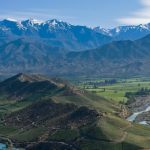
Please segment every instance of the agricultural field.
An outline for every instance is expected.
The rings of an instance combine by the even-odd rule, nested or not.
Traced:
[[[80,88],[85,90],[90,91],[97,94],[98,95],[110,100],[112,100],[118,102],[125,102],[127,101],[127,97],[124,95],[128,92],[136,92],[141,89],[144,88],[150,89],[150,78],[146,77],[134,77],[136,78],[122,79],[119,78],[115,79],[106,78],[100,79],[83,79],[78,81],[74,80],[73,83]]]

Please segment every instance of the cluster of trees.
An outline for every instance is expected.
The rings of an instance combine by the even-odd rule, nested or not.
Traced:
[[[112,79],[110,80],[105,80],[105,84],[116,84],[117,82],[117,80],[116,79]]]
[[[93,81],[85,83],[84,86],[84,87],[88,86],[87,87],[89,86],[94,88],[92,89],[95,89],[99,87],[100,86],[105,86],[115,84],[117,83],[117,80],[116,79],[112,79],[110,80],[106,80],[102,81],[92,82]]]
[[[146,88],[142,88],[136,92],[127,92],[125,93],[125,97],[130,98],[134,96],[140,96],[149,95],[150,93],[150,89]]]

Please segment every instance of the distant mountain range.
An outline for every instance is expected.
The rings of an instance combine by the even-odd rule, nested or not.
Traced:
[[[76,51],[94,48],[98,47],[111,41],[112,41],[112,38],[110,37],[97,32],[85,26],[76,26],[62,21],[54,20],[56,19],[46,21],[44,22],[37,22],[39,21],[33,19],[25,20],[20,22],[13,20],[9,19],[5,19],[5,20],[0,21],[0,44],[3,44],[16,39],[23,37],[27,39],[36,39],[42,41],[44,41],[52,46],[62,47],[67,49],[70,50],[78,50]]]
[[[41,23],[34,20],[29,20],[18,22],[11,20],[4,20],[0,22],[0,66],[1,74],[15,73],[22,72],[43,73],[53,75],[61,75],[78,76],[82,75],[93,76],[118,76],[141,75],[149,75],[150,73],[149,67],[150,63],[150,34],[145,36],[140,39],[134,41],[128,40],[124,40],[114,41],[118,38],[112,35],[112,34],[108,36],[101,33],[96,33],[99,31],[93,31],[92,29],[82,26],[74,26],[61,21],[53,20]],[[146,26],[141,27],[141,25],[136,27],[139,28],[139,33],[144,34],[144,28],[146,32]],[[130,34],[133,36],[137,37],[137,38],[143,35]],[[122,28],[125,33],[125,27],[120,27],[120,36]],[[127,27],[126,31],[130,31],[131,27]],[[129,36],[131,40],[133,38]]]
[[[1,21],[0,22],[0,45],[14,40],[22,37],[30,40],[32,39],[36,39],[48,43],[52,46],[55,47],[55,46],[63,48],[70,50],[74,50],[78,51],[97,48],[103,45],[111,42],[115,40],[135,40],[143,37],[150,33],[150,24],[134,26],[123,26],[117,27],[113,29],[106,29],[99,27],[91,28],[84,26],[76,25],[72,25],[68,23],[54,19],[42,22],[37,20],[31,19],[21,21],[17,21],[12,19],[5,19]]]
[[[21,72],[28,72],[43,73],[53,75],[67,75],[72,76],[76,75],[77,76],[81,75],[94,76],[92,75],[99,76],[109,76],[144,75],[149,75],[150,73],[149,67],[150,63],[150,35],[149,35],[139,40],[133,41],[128,40],[126,41],[115,41],[109,44],[107,44],[101,47],[96,49],[83,51],[79,52],[71,52],[65,49],[56,47],[52,47],[41,41],[41,42],[35,40],[29,41],[25,39],[18,39],[14,41],[7,43],[0,47],[0,69],[2,74],[14,73]]]
[[[92,29],[97,32],[111,37],[115,40],[134,40],[144,37],[142,36],[147,36],[145,35],[150,34],[150,23],[148,24],[144,24],[146,25],[141,24],[136,26],[135,25],[127,26],[121,26],[111,29],[105,29],[100,27],[96,27]]]
[[[100,48],[94,50],[90,50],[82,52],[72,52],[68,53],[67,57],[68,59],[69,60],[75,64],[74,69],[75,71],[78,67],[80,71],[81,74],[86,73],[83,75],[89,75],[116,76],[120,76],[141,75],[149,75],[150,73],[149,67],[150,63],[150,35],[147,36],[141,39],[134,41],[126,40],[128,41],[115,41],[109,44],[105,45]]]

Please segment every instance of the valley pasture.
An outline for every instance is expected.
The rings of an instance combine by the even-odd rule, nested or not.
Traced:
[[[127,100],[127,97],[124,95],[128,92],[136,92],[142,88],[145,88],[150,89],[150,78],[146,77],[134,77],[136,78],[131,78],[123,79],[119,78],[115,79],[105,78],[97,79],[99,78],[89,79],[91,78],[86,79],[83,78],[80,80],[79,81],[75,80],[72,82],[80,88],[84,89],[88,91],[90,91],[97,94],[98,95],[110,100],[112,100],[118,102],[124,102],[124,104]],[[114,81],[116,82],[111,82]]]

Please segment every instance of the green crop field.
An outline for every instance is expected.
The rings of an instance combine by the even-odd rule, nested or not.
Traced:
[[[83,79],[77,82],[78,81],[73,81],[74,84],[78,86],[78,87],[86,90],[91,91],[96,94],[102,96],[107,99],[113,100],[119,102],[126,102],[127,100],[126,96],[125,98],[125,93],[128,92],[135,92],[142,88],[150,88],[150,78],[144,77],[141,77],[139,78],[120,79],[115,79],[116,81],[116,83],[110,84],[105,84],[105,80],[107,80],[109,79]],[[96,85],[99,83],[104,83],[104,84],[100,85]]]

